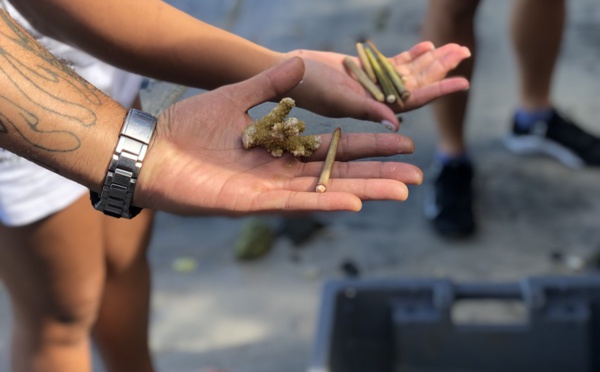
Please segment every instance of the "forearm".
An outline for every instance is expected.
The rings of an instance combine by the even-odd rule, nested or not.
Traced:
[[[0,9],[0,87],[0,146],[95,190],[99,190],[104,180],[107,166],[115,145],[125,113],[125,109],[84,80],[46,50],[16,24],[4,11]]]
[[[208,89],[246,79],[280,62],[283,56],[230,33],[200,21],[159,0],[123,0],[115,1],[77,0],[21,0],[14,4],[32,23],[38,30],[52,37],[80,48],[116,66],[147,76],[167,81]]]

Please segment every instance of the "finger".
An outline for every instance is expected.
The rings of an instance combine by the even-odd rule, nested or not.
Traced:
[[[424,105],[432,101],[433,100],[448,94],[466,90],[469,89],[469,81],[462,77],[455,77],[449,78],[436,83],[431,84],[416,90],[412,91],[409,99],[406,103],[406,107],[410,107],[410,109],[414,109]]]
[[[408,197],[409,192],[407,186],[400,182],[392,180],[360,179],[362,180],[352,179],[334,179],[329,182],[326,192],[347,192],[355,195],[364,201],[371,200],[386,200],[405,201]]]
[[[355,88],[343,89],[339,91],[338,102],[344,102],[345,106],[348,111],[347,115],[356,118],[376,122],[385,125],[387,129],[395,131],[399,129],[400,123],[393,110],[386,104],[376,101],[367,90],[355,80],[351,80],[351,83],[355,84]]]
[[[408,51],[401,53],[396,56],[391,58],[394,63],[399,65],[402,64],[406,64],[416,59],[422,55],[435,49],[434,44],[428,41],[424,41],[419,43],[414,46]]]
[[[445,77],[461,63],[466,58],[470,57],[470,52],[467,48],[463,48],[456,50],[449,50],[444,54],[440,54],[439,58],[436,59],[425,67],[421,69],[418,74],[413,74],[413,77],[418,80],[417,84],[424,84],[437,81]],[[410,78],[406,83],[410,84]]]
[[[421,184],[423,180],[423,172],[416,166],[409,164],[397,162],[381,162],[366,161],[362,162],[336,162],[332,169],[330,179],[386,179],[398,181],[406,184],[417,185]],[[319,177],[323,168],[323,162],[314,162],[304,164],[298,171],[295,177]]]
[[[318,179],[309,177],[298,179],[289,184],[293,189],[283,190],[275,190],[262,193],[254,199],[251,211],[331,211],[338,210],[359,211],[362,206],[361,200],[389,200],[404,201],[408,196],[408,188],[400,182],[391,180],[367,180],[361,179],[343,180],[339,179],[330,181],[327,193],[318,193],[313,191]]]
[[[400,122],[393,109],[388,106],[387,104],[381,103],[373,99],[368,99],[365,105],[365,109],[367,113],[366,120],[372,121],[383,125],[389,130],[396,132],[400,129]]]
[[[408,137],[391,133],[348,133],[341,136],[336,155],[336,160],[341,161],[348,161],[370,157],[383,157],[401,154],[409,154],[414,152],[414,142]],[[321,135],[322,140],[322,144],[307,161],[325,160],[331,138],[331,134]]]
[[[404,72],[404,70],[409,69],[405,72],[411,72],[414,70],[419,70],[430,64],[441,56],[453,51],[460,50],[464,47],[454,43],[450,43],[438,48],[431,48],[427,49],[426,47],[419,44],[409,51],[402,53],[397,56],[391,58],[391,60],[397,68]],[[433,46],[433,44],[429,45]]]
[[[448,44],[439,48],[423,54],[409,64],[400,65],[398,68],[400,73],[405,77],[405,83],[410,87],[418,87],[431,82],[437,81],[443,78],[463,60],[471,55],[469,49],[455,44]]]
[[[301,81],[304,74],[304,63],[300,57],[293,57],[249,79],[239,83],[220,88],[221,93],[229,97],[232,101],[236,102],[246,110],[272,99],[283,96],[298,85]]]
[[[407,199],[408,195],[408,189],[406,185],[399,181],[387,179],[344,179],[336,178],[329,181],[326,193],[336,193],[340,192],[352,194],[362,200],[392,200],[403,201]],[[314,191],[318,181],[317,177],[300,177],[292,180],[286,185],[286,189],[299,192],[306,191]]]
[[[362,204],[361,199],[352,194],[337,192],[324,193],[308,192],[300,192],[285,190],[275,190],[262,193],[254,199],[251,210],[268,212],[279,211],[360,211]]]

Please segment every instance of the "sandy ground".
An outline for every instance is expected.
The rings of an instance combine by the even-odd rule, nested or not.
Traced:
[[[519,158],[506,151],[502,144],[515,98],[517,78],[507,30],[510,5],[508,1],[484,1],[478,14],[479,54],[471,91],[473,97],[468,117],[468,136],[477,166],[477,212],[480,218],[480,232],[470,240],[446,241],[433,234],[422,215],[423,187],[411,187],[408,202],[367,202],[360,213],[337,213],[316,215],[327,227],[302,247],[295,247],[289,239],[278,239],[271,253],[257,262],[239,263],[233,258],[233,247],[244,219],[212,218],[185,218],[159,213],[150,252],[154,283],[151,330],[152,343],[159,372],[194,372],[206,366],[220,366],[235,372],[258,372],[305,371],[316,325],[321,286],[325,280],[341,277],[340,264],[351,259],[366,277],[416,278],[443,277],[459,281],[514,281],[526,276],[550,274],[577,275],[592,273],[578,264],[600,250],[600,170],[588,169],[575,171],[542,157]],[[390,55],[406,49],[418,42],[426,1],[351,0],[249,1],[194,2],[181,0],[173,2],[198,17],[274,49],[284,51],[299,48],[316,48],[354,54],[354,41],[365,36],[372,38],[384,53]],[[600,4],[594,0],[570,1],[568,25],[556,77],[554,94],[557,105],[588,129],[600,135],[600,48]],[[398,158],[427,170],[435,145],[435,128],[429,107],[405,114],[401,132],[416,141],[416,153]],[[341,123],[346,131],[384,131],[380,126],[354,120],[331,120],[297,109],[294,114],[310,123],[310,132],[329,132]],[[10,316],[7,293],[0,287],[0,371],[8,371],[7,362]],[[195,261],[197,267],[188,273],[174,270],[173,261],[182,258]],[[550,257],[557,252],[568,259],[558,262]],[[267,104],[252,112],[257,116],[269,109]]]

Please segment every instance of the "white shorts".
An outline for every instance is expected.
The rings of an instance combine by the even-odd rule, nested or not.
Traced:
[[[37,221],[69,206],[79,198],[88,193],[88,189],[79,184],[64,178],[8,151],[0,149],[0,222],[6,226],[23,226]]]
[[[62,210],[87,193],[88,189],[7,151],[0,149],[0,223],[7,226],[21,226],[29,224]],[[20,16],[12,6],[3,0],[0,4],[5,9],[26,28],[51,52],[58,57],[68,60],[72,63],[71,67],[81,76],[125,107],[130,107],[138,94],[143,78],[137,75],[125,72],[98,60],[91,56],[72,47],[40,34],[30,27],[25,19]]]

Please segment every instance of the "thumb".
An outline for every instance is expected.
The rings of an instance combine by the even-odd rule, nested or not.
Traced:
[[[245,81],[221,88],[221,93],[248,109],[270,100],[281,97],[297,86],[302,80],[304,73],[304,61],[299,57],[294,57],[278,64]]]

